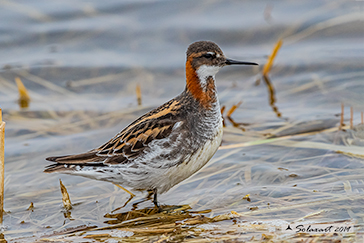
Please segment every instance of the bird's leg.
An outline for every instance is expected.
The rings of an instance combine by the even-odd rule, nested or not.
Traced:
[[[158,212],[161,212],[162,211],[160,205],[158,204],[157,197],[157,188],[154,188],[153,191],[154,196],[153,201],[154,205],[158,208]]]
[[[154,203],[156,207],[159,207],[157,199],[157,190],[155,187],[153,190],[154,197],[153,199],[153,203]]]

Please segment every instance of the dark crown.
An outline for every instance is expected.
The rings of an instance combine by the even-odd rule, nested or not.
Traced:
[[[217,54],[223,55],[223,53],[219,46],[213,42],[209,41],[199,41],[191,44],[188,48],[186,54],[187,54],[187,58],[193,53],[210,52],[214,52]]]

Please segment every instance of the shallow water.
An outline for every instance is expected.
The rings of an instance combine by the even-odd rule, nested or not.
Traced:
[[[360,112],[364,110],[364,32],[363,25],[364,1],[282,1],[273,3],[269,1],[127,1],[120,2],[80,1],[51,2],[47,1],[2,1],[0,12],[0,103],[6,123],[5,210],[10,212],[4,216],[4,238],[11,242],[23,236],[22,241],[32,241],[52,232],[81,225],[106,226],[104,215],[123,205],[129,195],[109,183],[60,174],[45,174],[41,172],[48,163],[43,159],[49,156],[83,152],[103,143],[139,116],[180,93],[184,88],[184,73],[185,51],[189,44],[197,40],[211,40],[218,43],[228,57],[261,63],[260,67],[225,67],[217,76],[220,103],[228,109],[239,102],[244,101],[233,114],[234,121],[245,125],[236,128],[227,119],[222,146],[204,169],[159,197],[160,203],[168,205],[189,205],[194,211],[211,209],[210,217],[234,211],[243,214],[238,220],[247,221],[272,220],[295,221],[313,213],[318,214],[307,219],[319,222],[354,220],[359,227],[363,222],[362,201],[364,197],[364,164],[362,147],[347,146],[345,142],[348,132],[337,132],[341,103],[345,104],[345,124],[349,123],[349,106],[354,108],[354,124],[360,124]],[[283,38],[283,43],[269,75],[275,94],[275,103],[270,105],[271,97],[266,83],[261,77],[261,69],[278,38]],[[63,215],[59,179],[63,181],[75,205],[71,213],[72,220]],[[30,108],[19,109],[15,77],[21,78],[31,97]],[[138,107],[135,92],[137,83],[141,86],[143,103],[142,107]],[[211,232],[219,232],[233,226],[230,220],[219,224]],[[143,193],[137,193],[137,197],[117,212],[126,212],[132,209],[132,203],[143,197]],[[266,140],[268,134],[276,134],[284,138]],[[221,236],[217,233],[205,236],[217,240]],[[33,211],[26,211],[32,201],[35,207]],[[139,208],[151,206],[151,202],[145,202]],[[250,193],[250,202],[242,198]],[[252,237],[238,232],[238,237]],[[273,111],[274,107],[279,111],[281,118]],[[317,130],[325,130],[317,133],[308,133]],[[348,152],[341,155],[338,150]]]

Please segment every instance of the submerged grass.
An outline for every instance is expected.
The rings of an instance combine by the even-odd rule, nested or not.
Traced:
[[[287,149],[291,148],[303,152],[311,149],[324,151],[317,157],[308,157],[301,159],[305,161],[322,161],[325,157],[330,156],[328,152],[338,152],[349,156],[353,154],[363,156],[362,147],[350,146],[343,144],[332,144],[301,139],[317,135],[324,136],[330,136],[340,132],[337,123],[327,123],[323,126],[321,121],[296,124],[287,123],[272,130],[268,125],[262,123],[260,128],[255,127],[259,132],[248,131],[244,132],[240,129],[230,125],[225,128],[224,144],[218,149],[225,151],[214,158],[204,172],[182,183],[172,190],[178,191],[178,187],[189,184],[196,184],[195,189],[203,188],[207,182],[216,177],[224,177],[208,187],[208,190],[216,190],[225,184],[229,185],[225,193],[220,194],[219,198],[228,198],[240,191],[241,185],[232,183],[235,177],[241,177],[241,184],[247,186],[247,190],[243,191],[239,199],[224,202],[228,205],[211,208],[211,204],[204,199],[208,191],[192,200],[199,202],[184,206],[170,205],[164,205],[161,213],[155,208],[145,208],[118,213],[108,213],[102,216],[104,222],[111,226],[98,226],[100,222],[94,225],[91,219],[89,225],[74,227],[65,226],[51,234],[38,234],[36,237],[17,239],[27,241],[37,240],[39,242],[75,241],[80,240],[87,242],[96,241],[102,242],[108,239],[121,240],[127,242],[137,242],[142,240],[161,241],[182,241],[191,242],[232,240],[236,239],[254,242],[268,241],[273,242],[311,242],[313,235],[305,234],[288,234],[282,231],[282,226],[288,223],[305,222],[337,223],[337,219],[331,215],[337,210],[350,212],[352,218],[364,217],[362,213],[356,210],[361,206],[351,204],[345,205],[346,202],[358,202],[364,199],[364,194],[352,194],[356,187],[355,183],[362,183],[360,171],[356,170],[356,176],[351,168],[343,168],[339,169],[317,166],[313,163],[306,164],[307,168],[327,170],[325,174],[314,179],[302,177],[302,172],[295,171],[290,163],[291,159],[282,159],[279,170],[286,174],[285,178],[291,178],[292,183],[286,184],[280,179],[283,185],[278,186],[266,186],[268,194],[252,184],[262,178],[265,182],[274,181],[278,178],[268,174],[262,177],[254,169],[254,162],[246,164],[232,164],[228,167],[222,163],[226,158],[237,157],[242,152],[241,148],[260,146],[270,144]],[[344,242],[355,242],[361,234],[327,234],[316,234],[314,242],[324,242],[328,240],[340,240]],[[298,184],[314,183],[323,185],[329,181],[336,183],[338,176],[342,182],[342,189],[351,195],[340,194],[331,188],[325,188],[311,190]],[[107,194],[87,197],[76,197],[76,201],[103,200],[117,201]],[[298,190],[302,192],[285,195],[274,196],[275,192],[287,190]],[[82,208],[76,207],[72,209],[73,218],[65,214],[65,218],[77,220],[75,216]],[[47,221],[52,221],[53,215],[49,215],[48,219],[44,218],[42,223],[38,224],[45,226]],[[348,134],[350,130],[350,126],[343,126],[341,132]],[[259,159],[266,164],[272,158],[267,157]],[[13,235],[20,234],[25,231],[12,231]],[[238,209],[239,210],[226,213],[226,209]],[[87,120],[92,118],[86,118],[84,112],[81,118]],[[319,209],[325,203],[327,209]],[[137,108],[132,110],[130,114],[137,112]],[[58,203],[54,201],[43,205]],[[278,221],[268,219],[275,217]],[[276,134],[274,138],[270,138],[272,134]],[[85,214],[81,218],[90,217]],[[78,123],[79,128],[84,123]],[[298,164],[300,159],[294,159]],[[291,212],[299,210],[298,214]],[[247,141],[242,143],[237,142],[243,140]],[[357,228],[361,225],[356,222]],[[191,207],[195,210],[203,211],[192,211]],[[96,182],[86,182],[90,184]]]
[[[344,141],[351,132],[350,126],[343,126],[340,131],[338,127],[339,120],[335,118],[330,121],[322,120],[294,123],[286,122],[272,128],[268,123],[255,124],[254,129],[250,128],[246,133],[239,128],[229,125],[225,129],[224,142],[218,151],[224,151],[213,158],[209,165],[203,172],[172,189],[176,191],[184,185],[194,185],[196,191],[207,186],[208,190],[200,195],[191,197],[192,204],[181,206],[163,206],[164,210],[160,213],[154,208],[145,208],[119,213],[108,213],[102,216],[98,223],[92,223],[91,217],[79,207],[72,208],[72,219],[70,213],[63,216],[71,222],[89,218],[90,225],[75,227],[68,223],[53,233],[39,234],[34,237],[17,239],[27,241],[49,242],[60,241],[97,241],[102,242],[107,239],[122,240],[128,242],[137,242],[141,240],[162,241],[180,241],[193,242],[242,239],[254,242],[266,241],[275,242],[303,242],[312,240],[312,236],[307,234],[287,234],[281,231],[282,225],[294,222],[308,221],[330,223],[338,222],[333,215],[337,210],[350,212],[351,218],[364,217],[364,214],[357,210],[360,206],[349,202],[358,202],[364,199],[364,194],[352,194],[363,186],[360,169],[343,168],[337,169],[333,167],[314,165],[318,162],[335,155],[329,152],[335,152],[361,159],[363,155],[362,146],[348,146],[344,143],[333,144],[335,140],[315,141],[311,138],[316,136],[339,137]],[[259,173],[255,168],[255,161],[233,164],[224,164],[223,161],[229,158],[239,158],[243,148],[258,148],[269,144],[285,149],[293,155],[295,150],[305,154],[301,160],[306,161],[304,170],[326,170],[325,174],[305,178],[305,174],[295,169],[300,163],[300,159],[286,158],[279,152],[279,175]],[[65,115],[59,123],[54,123],[50,126],[59,127],[58,131],[61,135],[64,128],[73,128],[73,132],[86,130],[85,123],[96,127],[113,117],[121,117],[129,113],[129,119],[134,119],[142,108],[133,108],[126,112],[100,114],[94,117],[94,114],[80,111]],[[361,234],[318,234],[315,239],[329,240],[341,240],[345,242],[355,242]],[[114,202],[118,200],[106,193],[105,195],[75,196],[77,202],[94,200]],[[324,185],[329,182],[334,183],[339,179],[343,182],[339,187],[349,195],[339,193],[333,188],[325,188],[309,189],[308,184]],[[225,192],[216,196],[227,199],[222,206],[204,198],[211,192],[219,191],[219,188],[225,188]],[[39,207],[58,204],[59,200],[53,197],[52,201],[34,205],[32,213],[39,211]],[[35,224],[44,227],[57,216],[52,214]],[[261,157],[259,163],[268,165],[270,160],[276,160],[274,152],[271,156]],[[259,181],[272,182],[272,186],[265,186],[265,190],[253,185]],[[29,134],[42,134],[36,130],[51,131],[49,128],[39,127]],[[25,233],[24,228],[6,233],[13,235]],[[318,156],[309,156],[309,150],[323,151]],[[278,186],[274,184],[277,180],[284,184]],[[111,226],[99,226],[102,221]],[[76,115],[80,121],[71,122]],[[296,192],[287,194],[282,192],[292,190]],[[81,218],[76,217],[78,211],[82,214]],[[86,181],[90,185],[97,182]],[[236,211],[226,212],[228,208]],[[321,209],[321,205],[326,205],[325,209]],[[296,161],[297,166],[290,163]],[[215,183],[208,186],[209,181]],[[275,217],[278,221],[270,220]],[[35,230],[30,226],[29,231]],[[47,193],[39,191],[38,194]],[[229,200],[233,196],[235,200]],[[215,181],[215,177],[220,179]],[[229,185],[226,189],[224,185]]]
[[[106,186],[95,186],[98,182],[87,180],[74,186],[72,198],[78,204],[60,216],[57,207],[61,200],[58,193],[46,198],[57,189],[46,189],[28,192],[20,191],[15,195],[9,196],[8,200],[15,201],[20,198],[27,203],[18,203],[10,208],[14,212],[7,214],[17,222],[11,224],[18,226],[4,232],[9,240],[29,242],[49,242],[66,241],[103,242],[109,239],[128,242],[151,241],[180,241],[193,242],[235,240],[279,242],[322,242],[339,239],[343,242],[354,242],[362,236],[361,220],[354,221],[358,234],[318,234],[314,237],[308,234],[288,234],[282,231],[282,225],[295,222],[310,222],[333,223],[349,218],[354,219],[363,218],[360,201],[364,200],[362,174],[364,170],[361,166],[364,154],[361,146],[348,143],[353,137],[355,125],[352,130],[335,116],[331,118],[306,121],[264,121],[252,124],[243,123],[247,131],[243,131],[242,123],[234,120],[225,127],[223,143],[215,157],[203,171],[172,189],[169,196],[182,193],[183,197],[188,198],[189,205],[164,205],[162,212],[150,207],[133,210],[127,207],[118,207],[131,199],[128,194],[116,190],[112,191]],[[28,132],[16,137],[22,141],[41,137],[62,136],[81,134],[91,129],[97,129],[117,126],[121,119],[133,120],[151,107],[135,106],[122,111],[98,112],[75,110],[67,112],[46,111],[42,112],[10,112],[5,115],[11,123],[26,121]],[[233,99],[225,101],[224,107],[230,107],[227,118],[233,114],[240,120],[241,103],[236,103]],[[29,165],[21,155],[11,158],[22,168],[27,168]],[[104,193],[93,195],[84,195],[79,188],[93,188]],[[30,203],[29,198],[42,198],[46,201],[34,202],[32,210],[25,210]],[[40,232],[32,237],[18,238],[23,234],[31,234],[36,231]],[[52,226],[51,222],[65,221],[62,225]],[[305,89],[288,90],[293,95]],[[85,135],[85,140],[94,139],[93,135]],[[37,179],[33,180],[30,184],[37,185]],[[250,158],[245,158],[243,153],[247,153]],[[342,162],[334,162],[338,157]],[[12,130],[18,129],[13,124]]]
[[[319,233],[312,235],[306,233],[296,234],[288,234],[281,231],[289,223],[293,224],[295,222],[275,221],[262,221],[248,222],[243,219],[245,215],[233,211],[213,217],[208,217],[203,215],[198,212],[189,212],[189,205],[184,206],[164,206],[162,213],[156,213],[157,209],[145,209],[134,212],[123,213],[122,215],[104,215],[108,218],[116,217],[123,222],[104,227],[91,227],[81,226],[77,228],[66,229],[61,232],[56,232],[52,234],[38,238],[38,242],[51,242],[59,240],[70,241],[82,240],[88,242],[87,239],[90,239],[102,242],[107,239],[121,240],[124,242],[138,242],[142,240],[162,241],[205,242],[231,240],[235,239],[244,240],[248,240],[252,242],[259,242],[267,240],[271,242],[302,242],[302,240],[312,242],[312,236],[320,237],[325,242],[328,240],[345,240],[342,242],[355,242],[358,236],[354,234],[347,234],[343,235],[328,233]],[[298,221],[319,215],[319,211],[308,215]],[[231,220],[234,224],[220,224]],[[349,221],[341,221],[342,225],[343,223],[353,223]],[[335,221],[326,223],[338,223]],[[134,215],[130,218],[130,214]]]
[[[364,155],[354,120],[352,126],[345,125],[346,120],[333,116],[341,109],[327,111],[329,118],[305,114],[309,119],[289,119],[281,115],[307,113],[307,107],[293,107],[286,104],[302,94],[308,95],[318,90],[320,95],[347,88],[339,82],[364,75],[361,71],[320,77],[313,75],[311,79],[298,85],[278,84],[282,104],[277,102],[276,91],[267,75],[282,42],[278,41],[263,70],[264,79],[268,92],[268,104],[272,107],[262,112],[258,104],[251,108],[244,99],[244,105],[236,102],[241,100],[241,92],[235,92],[236,88],[226,87],[222,108],[231,107],[227,116],[231,123],[225,123],[223,143],[209,165],[197,174],[176,186],[160,200],[175,203],[184,203],[189,205],[162,205],[162,213],[152,207],[145,206],[133,210],[130,205],[135,200],[131,192],[126,193],[107,184],[89,180],[75,179],[65,176],[74,205],[65,212],[60,204],[59,188],[51,184],[55,177],[45,177],[40,173],[33,177],[29,171],[37,166],[42,167],[43,152],[52,149],[64,154],[75,145],[90,148],[92,142],[108,129],[117,130],[123,124],[131,121],[154,106],[142,106],[140,88],[136,90],[139,107],[135,102],[135,95],[131,96],[132,104],[121,111],[103,110],[119,102],[120,91],[113,100],[102,103],[101,109],[86,109],[62,103],[68,99],[78,101],[78,91],[93,85],[106,85],[122,78],[130,82],[130,93],[134,93],[136,83],[144,79],[156,86],[155,80],[173,80],[173,75],[158,76],[146,70],[132,71],[97,76],[87,79],[69,81],[64,88],[26,70],[15,70],[13,75],[18,75],[54,93],[52,97],[29,90],[33,100],[55,99],[54,103],[29,111],[8,110],[5,115],[10,124],[8,132],[9,140],[17,150],[9,155],[9,175],[5,181],[9,211],[5,216],[9,228],[4,230],[7,240],[15,242],[101,242],[114,241],[133,242],[150,241],[155,242],[182,241],[191,242],[238,241],[261,242],[357,242],[363,238],[363,218],[362,203],[364,199],[363,162]],[[285,225],[297,222],[310,223],[353,223],[357,232],[350,234],[289,234],[281,229]],[[284,38],[285,45],[289,45],[322,29],[362,18],[355,14],[327,20]],[[16,86],[5,78],[0,77],[7,97],[16,97]],[[100,104],[93,101],[98,95],[85,93],[87,107]],[[17,180],[24,177],[28,178],[27,185],[19,187]],[[318,103],[318,112],[325,112],[328,104]],[[288,75],[295,80],[294,71],[288,71],[281,76]],[[30,147],[43,139],[47,141],[35,147]],[[253,97],[265,97],[265,91]],[[282,101],[283,96],[290,97],[289,101]],[[267,114],[269,109],[273,110],[274,114]],[[69,194],[65,200],[70,204]],[[44,179],[50,185],[44,186]],[[115,86],[123,90],[127,87]],[[281,67],[277,65],[277,73]],[[234,112],[234,120],[230,117]]]

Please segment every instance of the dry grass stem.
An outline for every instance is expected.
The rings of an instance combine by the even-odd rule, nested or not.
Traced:
[[[139,84],[137,84],[136,89],[137,101],[139,106],[143,105],[142,104],[142,101],[141,88]]]
[[[118,184],[114,183],[113,182],[114,185],[123,190],[129,194],[133,197],[136,195],[134,194],[125,188]]]
[[[264,67],[263,70],[263,76],[266,76],[269,72],[273,64],[273,62],[277,54],[279,49],[281,48],[283,42],[280,38],[276,44],[271,55],[268,58],[267,62]]]
[[[66,188],[63,184],[61,180],[60,181],[60,186],[62,195],[62,199],[63,205],[64,207],[67,211],[72,209],[72,206],[70,198]]]
[[[350,129],[353,129],[353,120],[354,118],[353,115],[354,117],[353,112],[353,107],[350,107]]]
[[[284,38],[285,40],[285,44],[288,45],[293,44],[303,39],[308,37],[321,30],[322,30],[334,27],[334,26],[343,25],[346,23],[350,23],[363,20],[363,16],[362,13],[358,12],[356,13],[351,13],[332,18],[324,21],[322,21],[314,25],[312,25],[307,28],[300,31],[299,32]]]
[[[297,220],[298,221],[303,221],[305,219],[316,216],[320,215],[328,211],[326,210],[320,210],[320,211],[309,213],[311,214],[306,215],[303,217]]]
[[[19,105],[21,108],[25,108],[29,107],[30,99],[30,97],[27,90],[19,77],[16,77],[15,79],[18,89],[19,97],[18,101]]]
[[[4,179],[5,181],[4,174],[4,153],[5,133],[5,122],[2,121],[2,111],[0,107],[0,224],[4,223],[3,222],[3,216],[4,208],[3,210],[4,194]]]
[[[342,102],[341,107],[341,112],[340,119],[339,130],[342,130],[342,128],[344,125],[344,105]]]
[[[364,159],[364,155],[354,153],[341,151],[339,150],[335,151],[339,154],[343,154],[349,157],[353,157],[361,159]]]
[[[241,100],[238,104],[232,106],[227,113],[227,119],[231,122],[234,127],[238,127],[242,130],[244,131],[246,130],[242,127],[241,127],[239,123],[235,122],[233,118],[231,116],[234,111],[242,104]],[[224,123],[223,124],[224,126]]]
[[[72,96],[76,95],[72,92],[66,89],[52,83],[44,79],[30,73],[25,70],[20,70],[17,74],[23,77],[28,79],[28,80],[38,84],[50,90],[52,90],[61,94],[68,95],[68,96]]]
[[[270,143],[277,145],[292,147],[309,148],[315,148],[315,146],[320,146],[316,148],[328,149],[332,148],[332,150],[337,151],[347,150],[347,152],[352,152],[352,150],[361,154],[359,146],[355,146],[349,147],[330,144],[312,142],[308,141],[296,142],[292,143],[289,139],[297,137],[313,135],[319,133],[328,133],[337,130],[337,128],[330,128],[323,130],[303,133],[292,135],[288,135],[280,137],[264,139],[259,139],[257,140],[240,143],[225,145],[219,147],[219,150],[247,147],[252,146],[265,144]],[[342,128],[348,128],[347,126]],[[286,140],[286,142],[280,142]]]
[[[237,104],[232,106],[227,113],[227,117],[231,117],[231,116],[236,109],[242,104],[242,101],[241,101]]]
[[[93,85],[101,83],[112,82],[110,81],[120,80],[122,76],[123,78],[124,72],[120,73],[114,74],[111,74],[98,77],[85,79],[74,81],[73,80],[70,84],[71,87],[79,87]]]

